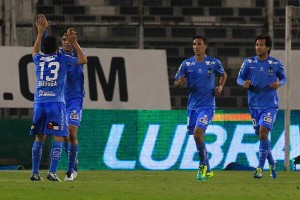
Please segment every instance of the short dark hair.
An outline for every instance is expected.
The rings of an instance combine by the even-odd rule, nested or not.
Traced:
[[[67,32],[68,28],[66,26],[66,29],[65,27],[61,33],[61,37],[63,37]]]
[[[55,53],[59,48],[58,43],[58,39],[54,36],[48,36],[44,39],[43,43],[42,52],[46,54]]]
[[[268,49],[268,53],[269,55],[272,47],[272,37],[271,39],[270,35],[265,34],[261,34],[259,35],[255,38],[255,42],[256,44],[257,40],[263,39],[267,41],[265,43],[266,47],[270,47],[269,51]]]
[[[62,37],[66,34],[68,29],[70,28],[74,28],[74,30],[76,30],[74,26],[69,26],[71,27],[65,27],[62,32],[61,34],[61,38]]]
[[[203,36],[197,35],[193,37],[193,41],[198,38],[198,39],[202,39],[204,44],[206,45],[207,43],[207,39]]]

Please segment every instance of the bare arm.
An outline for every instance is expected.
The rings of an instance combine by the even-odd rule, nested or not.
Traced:
[[[35,43],[34,44],[32,52],[32,56],[33,56],[38,53],[39,53],[41,45],[41,43],[44,31],[45,31],[48,25],[48,23],[44,15],[38,15],[38,18],[35,23],[38,31]]]
[[[67,32],[67,34],[68,38],[76,52],[78,57],[78,64],[85,64],[87,63],[87,59],[82,50],[80,46],[77,41],[77,36],[75,31],[74,28],[69,28]]]
[[[179,87],[185,83],[185,77],[184,76],[174,81],[174,85],[175,87]]]
[[[227,79],[227,75],[225,71],[224,72],[224,73],[221,77],[220,75],[219,84],[215,89],[215,95],[220,95],[223,89]]]

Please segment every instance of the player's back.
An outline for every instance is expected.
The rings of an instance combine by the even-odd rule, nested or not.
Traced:
[[[39,102],[43,103],[46,102],[65,102],[64,98],[67,67],[67,65],[73,65],[77,63],[79,59],[74,59],[70,56],[58,53],[54,53],[47,55],[35,54],[33,58],[34,62],[36,66],[36,89],[34,99],[35,102]]]

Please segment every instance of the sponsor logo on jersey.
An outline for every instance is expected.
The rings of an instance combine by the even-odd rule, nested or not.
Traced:
[[[272,118],[270,117],[264,117],[263,120],[268,123],[271,123],[272,122]]]
[[[257,60],[248,59],[247,61],[250,63],[257,63]]]
[[[268,63],[271,64],[278,64],[280,62],[269,60],[268,59]]]
[[[255,125],[257,124],[255,119],[252,119],[252,122],[253,126],[257,126]]]
[[[208,122],[207,115],[205,115],[199,119],[200,122],[206,125],[208,124]]]
[[[54,92],[52,91],[47,91],[39,90],[38,92],[38,96],[56,96]]]
[[[73,110],[71,114],[70,113],[70,118],[73,120],[78,120],[79,118],[79,116],[77,112],[75,111],[77,110]]]
[[[191,66],[197,64],[194,62],[186,62],[187,67],[188,66]]]
[[[41,57],[40,60],[47,62],[49,62],[56,59],[55,58],[54,56],[49,56],[47,57]]]
[[[59,130],[59,125],[55,122],[50,122],[47,124],[47,128],[53,130]]]
[[[205,64],[208,65],[213,65],[217,63],[214,61],[205,61]]]

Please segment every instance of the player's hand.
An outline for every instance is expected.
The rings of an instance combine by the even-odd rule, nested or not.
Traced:
[[[185,78],[184,76],[180,78],[174,82],[174,84],[177,88],[178,87],[184,84],[186,79]]]
[[[278,89],[280,86],[280,82],[278,81],[276,82],[275,82],[269,85],[269,87],[273,88],[274,89]]]
[[[77,42],[77,34],[74,28],[69,28],[67,31],[67,37],[70,43],[74,43]]]
[[[37,28],[38,32],[39,33],[43,34],[47,27],[48,23],[48,21],[47,21],[45,16],[41,14],[39,14],[37,19],[35,23]]]
[[[223,86],[219,85],[219,86],[215,88],[215,95],[217,96],[221,95],[222,89],[223,91]]]
[[[249,88],[251,84],[251,80],[245,80],[243,84],[243,87],[248,89]]]

